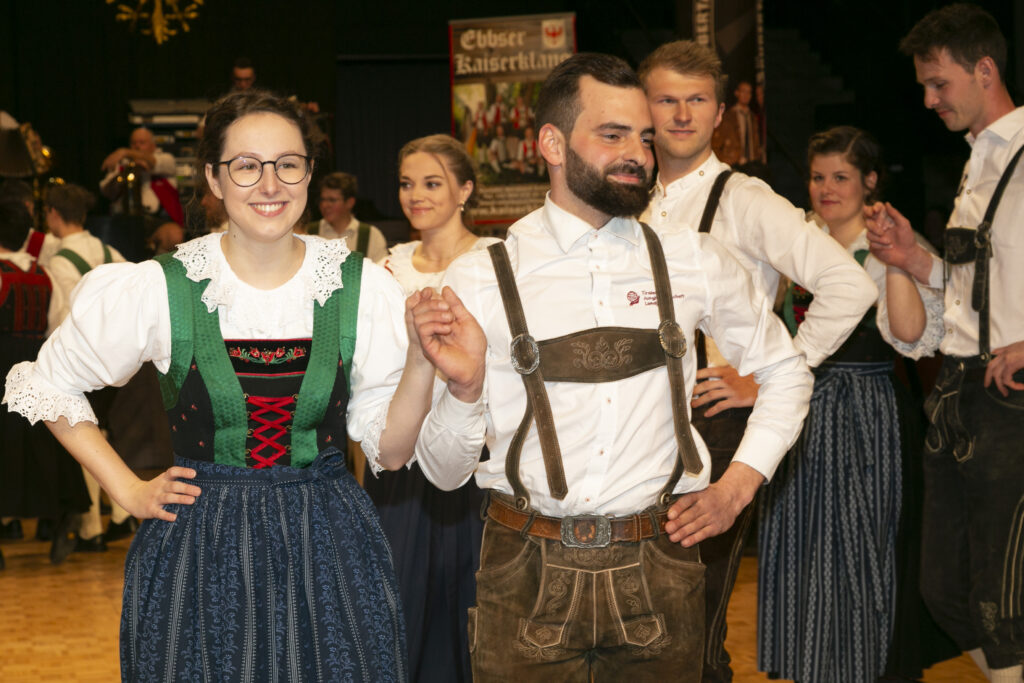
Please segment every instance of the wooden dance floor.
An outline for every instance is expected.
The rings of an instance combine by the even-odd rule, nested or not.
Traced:
[[[130,539],[111,543],[108,553],[73,553],[62,566],[52,566],[49,561],[49,544],[31,540],[4,541],[1,545],[8,567],[0,573],[0,681],[11,683],[49,681],[72,682],[108,682],[118,680],[118,635],[123,565]],[[756,670],[756,558],[744,558],[729,613],[728,649],[732,654],[736,681],[740,683],[770,680]],[[922,681],[930,683],[965,683],[986,681],[965,654],[957,659],[942,663],[927,671]],[[35,523],[24,521],[26,540],[34,537]]]

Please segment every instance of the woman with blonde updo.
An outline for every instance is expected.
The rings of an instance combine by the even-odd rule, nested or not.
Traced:
[[[378,479],[368,475],[365,484],[380,513],[384,530],[391,543],[406,617],[412,680],[454,682],[470,680],[466,611],[475,603],[475,571],[478,566],[482,525],[480,514],[482,495],[472,479],[456,491],[442,491],[428,482],[416,463],[407,470],[381,473]],[[447,267],[461,254],[486,247],[498,239],[477,237],[471,230],[470,208],[475,205],[476,175],[473,163],[461,143],[447,135],[433,135],[409,141],[399,152],[399,198],[404,214],[422,239],[396,245],[380,263],[393,274],[408,295],[427,287],[439,290]],[[444,390],[444,383],[438,380],[436,390]]]

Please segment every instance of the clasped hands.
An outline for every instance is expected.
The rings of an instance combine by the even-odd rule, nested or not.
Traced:
[[[406,300],[406,320],[411,345],[417,345],[426,359],[430,361],[447,380],[448,390],[455,398],[468,403],[476,402],[482,394],[485,369],[486,338],[480,326],[450,287],[444,287],[440,294],[429,287],[413,294]]]

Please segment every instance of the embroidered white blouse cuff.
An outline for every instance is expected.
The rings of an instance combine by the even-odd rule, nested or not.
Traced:
[[[33,371],[34,363],[26,361],[15,365],[7,376],[3,403],[7,404],[10,411],[19,413],[25,417],[33,424],[41,420],[53,422],[62,416],[66,417],[71,426],[83,421],[98,423],[97,419],[85,395],[72,395],[58,390]]]

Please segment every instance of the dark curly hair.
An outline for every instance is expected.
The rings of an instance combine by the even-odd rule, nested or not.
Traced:
[[[873,203],[879,200],[886,176],[880,144],[868,133],[852,126],[840,126],[812,135],[809,141],[807,155],[808,167],[815,157],[834,154],[838,154],[861,173],[862,181],[872,172],[876,172],[877,180],[874,188],[866,188],[867,192],[865,203]]]
[[[302,107],[293,100],[278,96],[266,90],[256,89],[231,92],[214,103],[206,113],[202,136],[198,144],[196,176],[205,185],[205,165],[220,162],[224,147],[227,129],[235,122],[247,115],[259,113],[272,113],[296,124],[301,134],[306,155],[315,156],[323,135],[306,114]]]

